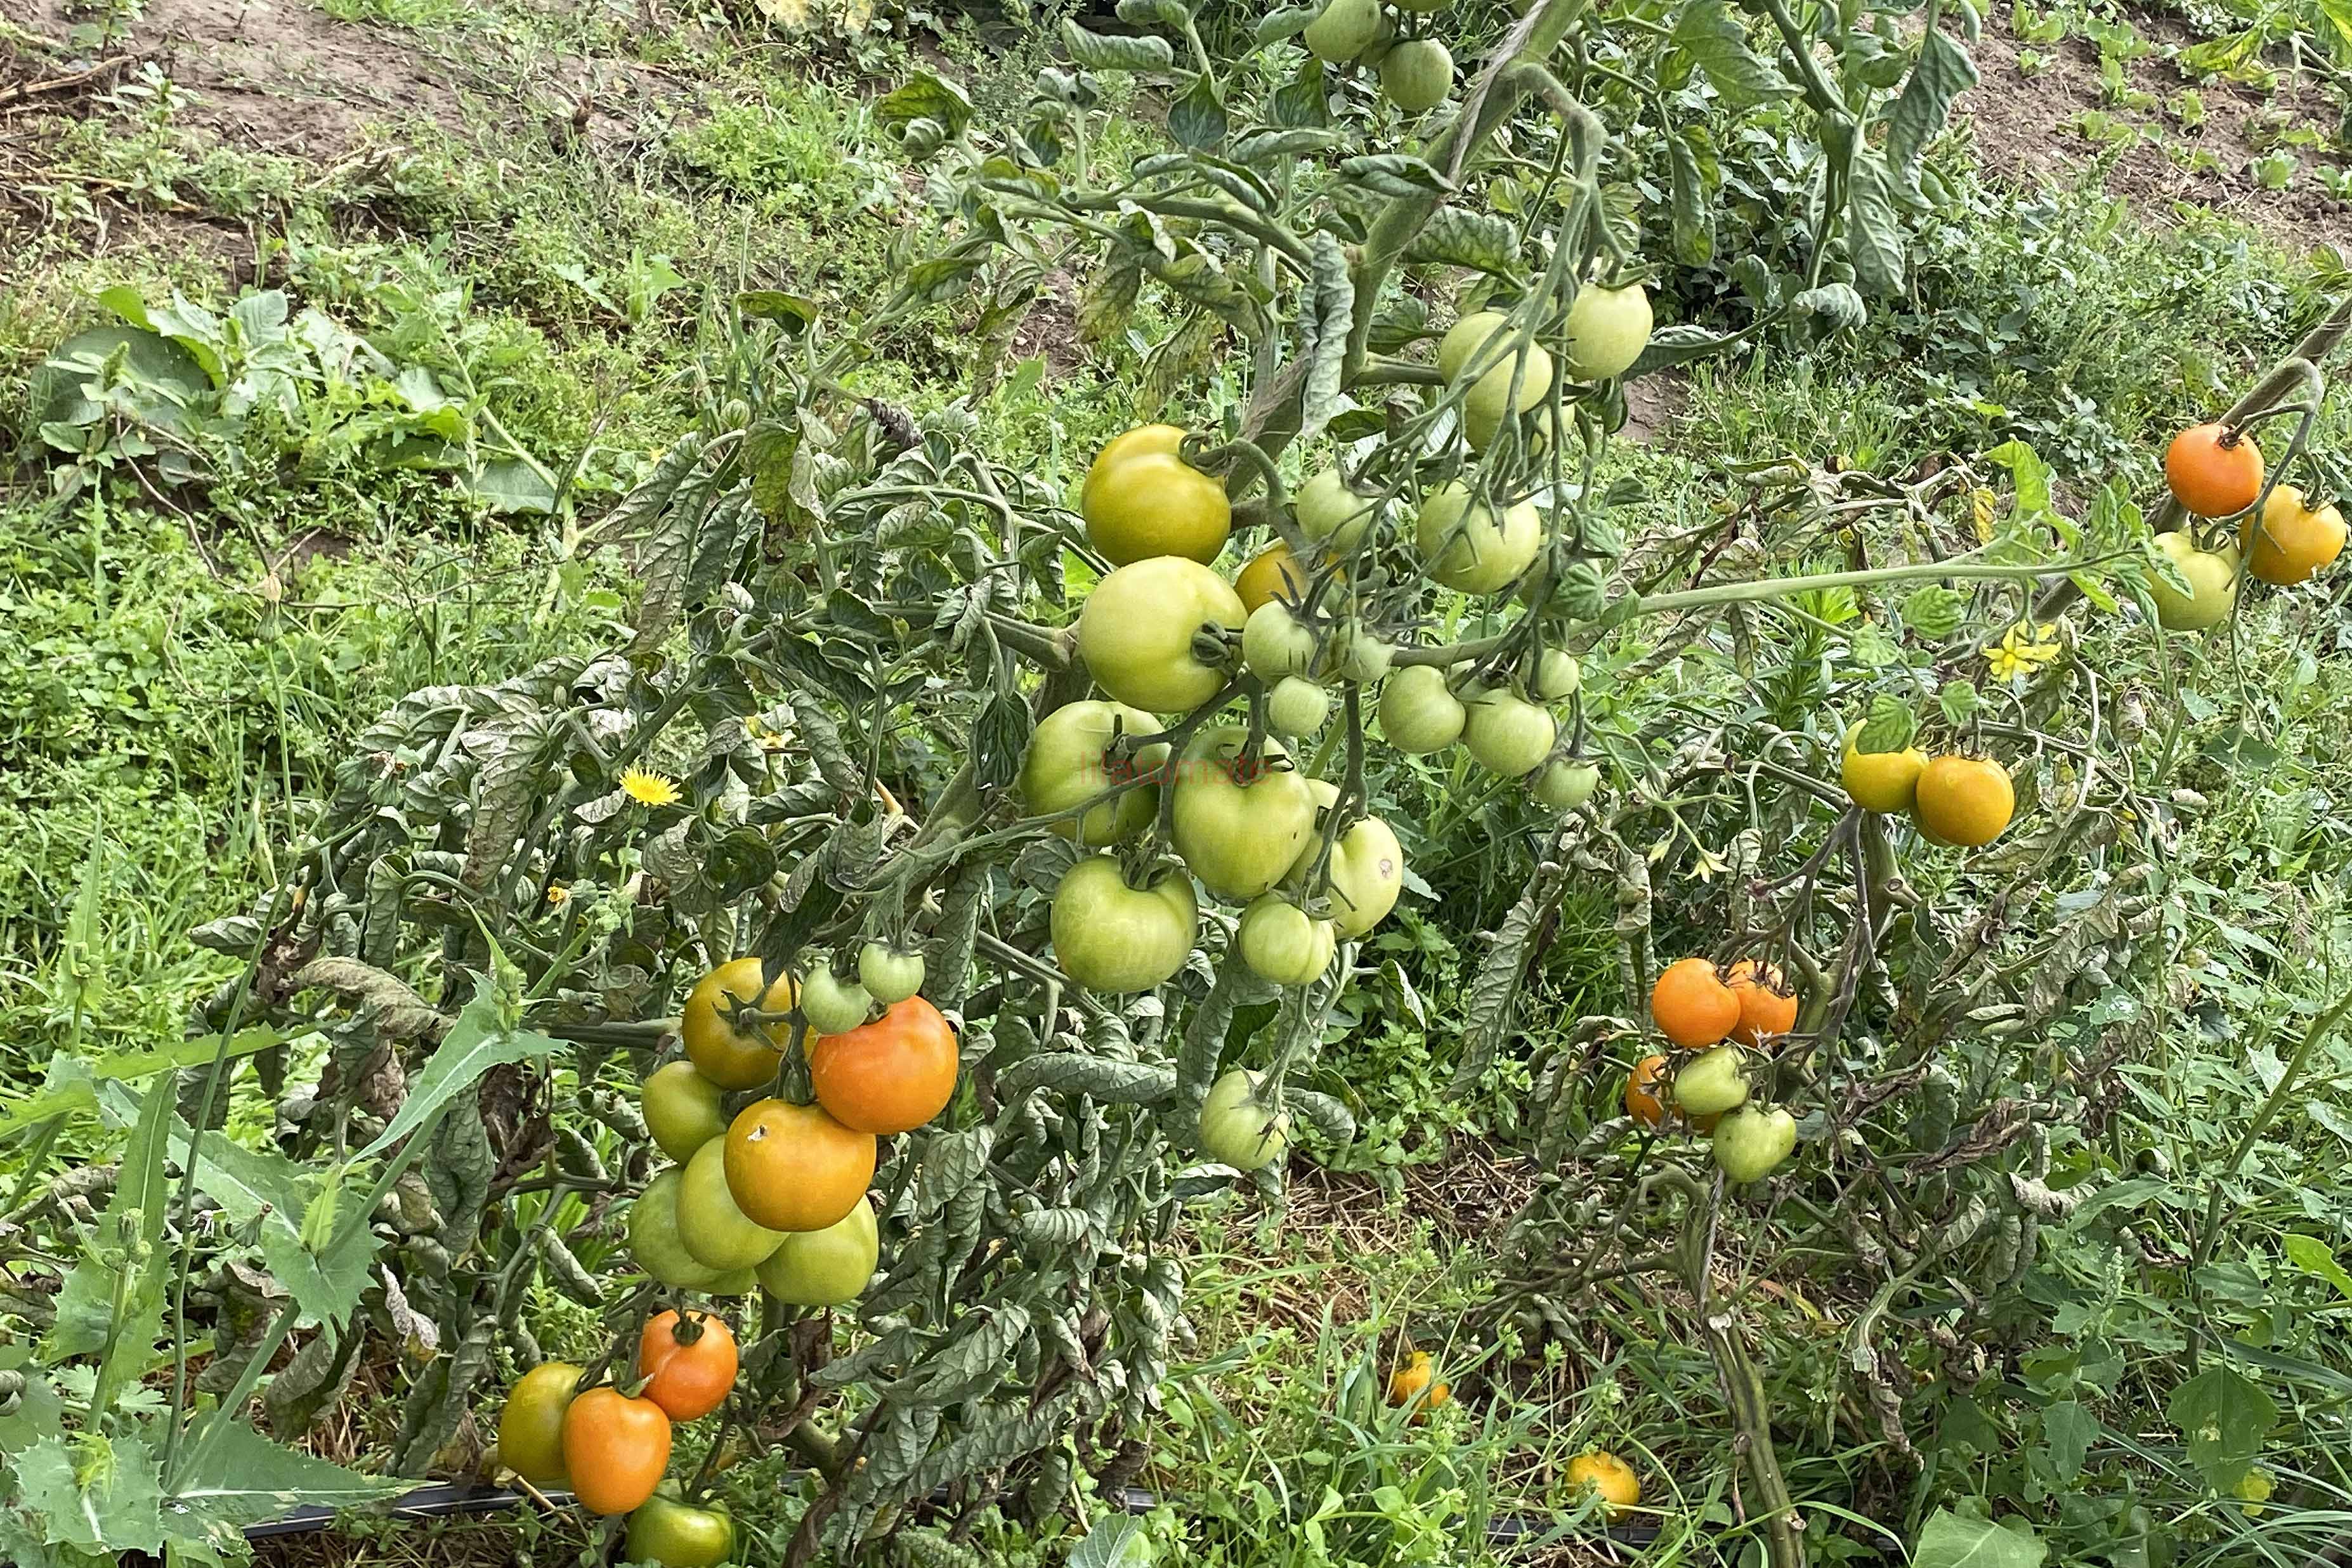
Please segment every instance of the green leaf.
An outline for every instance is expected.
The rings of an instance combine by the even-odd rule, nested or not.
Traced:
[[[1450,193],[1454,187],[1441,172],[1423,159],[1405,153],[1378,153],[1354,156],[1341,162],[1339,172],[1345,180],[1378,195],[1390,197],[1410,197],[1433,193]]]
[[[2319,1237],[2294,1232],[2284,1238],[2284,1248],[2287,1260],[2301,1272],[2326,1281],[2347,1299],[2352,1299],[2352,1271],[2347,1271],[2336,1259],[2326,1242]]]
[[[1066,1568],[1149,1568],[1158,1560],[1158,1548],[1145,1522],[1129,1515],[1116,1515],[1101,1518],[1068,1553]]]
[[[2052,508],[2051,480],[2053,470],[2024,442],[2012,438],[1985,452],[1983,458],[2010,470],[2021,513],[2031,519],[2047,513]]]
[[[1706,358],[1739,341],[1736,334],[1719,333],[1694,324],[1675,324],[1654,331],[1645,348],[1623,378],[1631,380],[1658,369],[1676,366]]]
[[[1750,106],[1792,90],[1776,69],[1749,47],[1745,23],[1725,0],[1696,0],[1685,7],[1675,26],[1670,41],[1692,60],[1727,104],[1735,109]]]
[[[1883,158],[1874,153],[1857,153],[1852,165],[1847,209],[1847,238],[1849,257],[1854,268],[1857,285],[1865,292],[1885,297],[1902,293],[1906,278],[1905,244],[1900,219],[1895,207],[1890,174]]]
[[[2259,1385],[2226,1366],[2214,1366],[2176,1387],[2168,1405],[2168,1415],[2182,1434],[2189,1459],[2217,1490],[2229,1491],[2243,1478],[2278,1420],[2277,1405]]]
[[[1706,183],[1696,140],[1705,134],[1704,125],[1692,124],[1668,138],[1670,191],[1671,247],[1676,259],[1688,266],[1704,266],[1713,259],[1715,249],[1713,210],[1707,200]]]
[[[2083,1405],[2074,1401],[2065,1401],[2052,1405],[2042,1414],[2042,1433],[2049,1461],[2055,1479],[2063,1484],[2074,1481],[2081,1473],[2090,1446],[2099,1431],[2099,1423]]]
[[[337,1510],[362,1507],[403,1492],[414,1484],[396,1477],[364,1475],[285,1447],[261,1436],[241,1419],[208,1435],[205,1447],[173,1494],[173,1500],[219,1525],[236,1528],[281,1516],[303,1505]]]
[[[1979,76],[1968,52],[1939,30],[1927,33],[1910,75],[1890,111],[1885,150],[1888,161],[1905,190],[1916,193],[1919,171],[1927,145],[1944,130],[1952,102],[1961,93],[1976,86]]]
[[[1348,343],[1354,320],[1354,290],[1344,250],[1337,237],[1325,229],[1313,237],[1311,285],[1302,304],[1301,352],[1307,369],[1302,396],[1300,440],[1312,440],[1342,407],[1342,379]]]
[[[1948,637],[1959,628],[1966,616],[1967,600],[1950,587],[1938,584],[1925,585],[1905,597],[1899,608],[1906,626],[1929,640],[1941,640]]]
[[[142,1439],[131,1436],[110,1439],[94,1432],[37,1447],[16,1457],[16,1506],[42,1518],[47,1542],[98,1552],[160,1552],[163,1543],[160,1463]]]
[[[1337,131],[1311,126],[1298,126],[1261,131],[1241,139],[1231,151],[1234,162],[1251,165],[1323,152],[1343,143],[1345,138]]]
[[[493,1068],[561,1051],[560,1044],[545,1036],[518,1027],[511,999],[502,995],[494,980],[488,974],[478,977],[475,993],[409,1091],[408,1097],[387,1126],[355,1159],[375,1156],[407,1135]]]
[[[1910,705],[1895,696],[1883,692],[1874,695],[1855,740],[1856,751],[1866,753],[1899,752],[1909,745],[1916,731],[1916,717]]]
[[[484,463],[460,479],[461,488],[483,500],[492,512],[506,515],[530,513],[543,514],[554,511],[556,489],[538,468],[520,458],[496,459]]]
[[[1190,87],[1170,105],[1165,124],[1171,136],[1180,144],[1200,151],[1211,151],[1222,145],[1228,134],[1229,121],[1215,79],[1207,72],[1195,73]]]
[[[927,119],[944,128],[949,137],[959,136],[972,119],[973,108],[970,98],[960,86],[929,72],[919,72],[875,104],[872,112],[877,127],[894,139],[900,138],[916,121]]]
[[[1925,1524],[1912,1558],[1911,1568],[2040,1568],[2049,1550],[2021,1520],[2013,1526],[1958,1514],[1939,1507]]]
[[[1097,34],[1082,27],[1075,20],[1064,20],[1062,38],[1072,64],[1082,69],[1102,71],[1164,71],[1173,64],[1173,48],[1166,39],[1151,35],[1118,36]]]
[[[737,311],[747,319],[773,321],[781,324],[790,335],[798,336],[820,319],[820,309],[814,301],[782,290],[772,289],[755,289],[739,292],[735,301]]]
[[[1947,721],[1956,726],[1963,724],[1981,710],[1982,705],[1980,694],[1975,686],[1966,680],[1956,679],[1946,681],[1938,690],[1937,699],[1938,707]]]
[[[1790,302],[1790,308],[1798,312],[1811,314],[1822,319],[1832,331],[1858,329],[1867,321],[1867,306],[1853,286],[1844,282],[1833,281],[1800,292]]]
[[[1513,273],[1518,259],[1518,233],[1513,223],[1496,214],[1447,205],[1433,214],[1407,247],[1406,259],[1413,264],[1463,267],[1501,276]]]

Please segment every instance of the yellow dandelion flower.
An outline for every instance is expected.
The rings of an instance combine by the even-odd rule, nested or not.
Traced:
[[[549,886],[546,894],[546,900],[550,907],[560,907],[568,902],[571,897],[571,892],[568,887],[558,884]]]
[[[620,788],[632,800],[646,806],[661,807],[675,805],[681,799],[681,794],[677,784],[666,776],[632,766],[624,770],[619,781]]]

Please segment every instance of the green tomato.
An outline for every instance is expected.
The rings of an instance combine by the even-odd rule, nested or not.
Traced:
[[[1174,847],[1192,872],[1215,896],[1244,903],[1271,889],[1280,879],[1312,831],[1316,803],[1306,781],[1277,741],[1266,740],[1255,763],[1244,759],[1247,731],[1239,725],[1206,725],[1187,748],[1173,783],[1172,833]]]
[[[1379,64],[1381,92],[1399,109],[1409,113],[1421,113],[1444,102],[1454,85],[1454,65],[1450,52],[1443,43],[1426,37],[1397,44],[1385,54]]]
[[[1711,1136],[1714,1162],[1731,1182],[1744,1184],[1762,1179],[1786,1161],[1794,1151],[1797,1129],[1795,1120],[1785,1108],[1748,1105],[1732,1110],[1717,1124]]]
[[[1310,681],[1295,676],[1282,679],[1267,696],[1267,725],[1276,734],[1293,738],[1311,734],[1322,726],[1328,715],[1330,701],[1328,692]]]
[[[1116,702],[1081,700],[1055,709],[1037,723],[1024,755],[1017,787],[1027,811],[1041,816],[1071,811],[1118,784],[1156,774],[1169,754],[1165,743],[1141,747],[1127,756],[1113,756],[1109,749],[1116,737],[1160,733],[1161,724],[1148,712]],[[1092,805],[1079,816],[1055,823],[1053,831],[1087,847],[1099,847],[1129,840],[1156,820],[1159,800],[1158,784],[1139,784],[1111,799]]]
[[[1466,395],[1463,405],[1465,424],[1475,421],[1489,428],[1499,428],[1501,420],[1508,415],[1528,413],[1546,399],[1554,375],[1552,359],[1548,350],[1530,344],[1522,363],[1514,356],[1507,356],[1478,378]],[[1512,395],[1515,379],[1517,386],[1517,396]]]
[[[925,961],[919,952],[870,940],[861,948],[858,960],[859,982],[874,1002],[887,1007],[919,993],[925,978]]]
[[[1279,601],[1269,601],[1251,613],[1243,629],[1243,660],[1252,674],[1269,686],[1287,678],[1310,674],[1316,659],[1316,637],[1310,628],[1299,623],[1293,612]]]
[[[1654,320],[1644,287],[1635,282],[1613,290],[1589,285],[1580,289],[1568,311],[1564,326],[1564,362],[1570,378],[1589,383],[1620,375],[1633,364],[1648,343]]]
[[[1333,921],[1310,916],[1297,904],[1277,894],[1268,893],[1253,901],[1242,915],[1236,933],[1236,946],[1244,963],[1257,976],[1279,986],[1304,986],[1321,977],[1328,968],[1336,951],[1337,938]]]
[[[1353,684],[1366,684],[1378,680],[1387,673],[1394,659],[1395,646],[1360,624],[1349,624],[1339,627],[1333,639],[1332,655],[1333,670],[1342,680]]]
[[[1745,1104],[1750,1092],[1743,1047],[1728,1043],[1709,1048],[1675,1071],[1671,1084],[1675,1105],[1693,1117],[1718,1115]]]
[[[1070,979],[1090,990],[1112,993],[1149,990],[1177,973],[1193,948],[1199,914],[1191,879],[1165,866],[1142,888],[1129,887],[1118,858],[1097,855],[1079,861],[1065,874],[1052,900],[1049,927],[1055,960]]]
[[[687,1248],[681,1237],[678,1195],[683,1181],[683,1169],[673,1166],[655,1176],[630,1206],[625,1226],[630,1255],[638,1268],[657,1282],[676,1289],[707,1290],[720,1279],[725,1271],[705,1264]],[[723,1140],[712,1140],[706,1146],[721,1147]]]
[[[1330,0],[1304,31],[1304,42],[1311,53],[1328,64],[1347,64],[1380,40],[1385,21],[1378,0]]]
[[[2237,595],[2238,551],[2230,544],[2212,552],[2199,550],[2184,530],[2157,535],[2154,547],[2175,564],[2189,585],[2190,594],[2182,595],[2151,574],[2149,593],[2157,607],[2158,625],[2166,630],[2203,630],[2229,616]]]
[[[1589,801],[1597,789],[1601,776],[1599,768],[1592,763],[1560,758],[1549,763],[1537,775],[1533,787],[1537,798],[1546,805],[1563,812],[1575,810]]]
[[[1489,771],[1505,777],[1519,777],[1543,764],[1557,739],[1557,724],[1549,711],[1503,689],[1484,692],[1467,703],[1464,740],[1474,760]]]
[[[1160,556],[1125,564],[1100,581],[1088,597],[1079,619],[1078,649],[1095,680],[1116,700],[1155,712],[1185,712],[1202,705],[1221,689],[1225,679],[1222,663],[1202,662],[1193,640],[1204,628],[1218,633],[1240,627],[1245,620],[1244,606],[1233,585],[1208,567],[1181,556]]]
[[[1290,1118],[1286,1112],[1266,1108],[1255,1099],[1261,1075],[1241,1068],[1230,1069],[1213,1086],[1202,1105],[1198,1126],[1198,1148],[1206,1158],[1244,1171],[1259,1169],[1286,1155]]]
[[[755,1268],[781,1245],[784,1233],[759,1226],[742,1212],[729,1186],[725,1170],[725,1139],[707,1142],[685,1165],[675,1205],[677,1233],[688,1252],[706,1268],[722,1272]]]
[[[875,1273],[879,1256],[877,1219],[870,1200],[862,1196],[848,1215],[829,1227],[818,1231],[787,1233],[782,1245],[757,1268],[757,1281],[768,1293],[785,1304],[807,1308],[831,1307],[848,1303],[862,1294]]]
[[[735,1556],[735,1531],[730,1514],[716,1501],[701,1508],[686,1503],[677,1481],[661,1481],[655,1495],[628,1514],[625,1552],[629,1562],[669,1568],[714,1568]]]
[[[1391,744],[1410,754],[1429,754],[1445,749],[1460,738],[1465,721],[1465,709],[1446,686],[1444,672],[1436,666],[1415,665],[1395,671],[1382,686],[1378,712],[1382,732]]]
[[[1534,677],[1529,683],[1530,695],[1545,702],[1559,701],[1575,694],[1580,686],[1580,666],[1574,657],[1559,649],[1546,649],[1538,658]]]
[[[1474,498],[1465,485],[1453,480],[1426,494],[1416,517],[1415,543],[1431,576],[1444,585],[1473,595],[1495,594],[1515,582],[1533,561],[1542,542],[1543,520],[1532,502],[1522,501],[1508,508],[1498,521],[1490,506]]]
[[[1391,913],[1402,891],[1404,858],[1395,834],[1382,819],[1367,816],[1353,822],[1333,845],[1325,868],[1325,885],[1312,890],[1328,901],[1337,935],[1352,941],[1365,936]],[[1309,786],[1317,805],[1316,826],[1284,877],[1286,886],[1304,891],[1320,854],[1329,810],[1338,803],[1339,788],[1328,781],[1316,780]]]
[[[1484,310],[1459,319],[1444,336],[1437,353],[1436,366],[1443,380],[1449,385],[1457,381],[1467,365],[1490,337],[1509,326],[1509,317],[1502,311]]]
[[[1293,496],[1294,511],[1301,531],[1311,541],[1328,542],[1329,550],[1343,554],[1356,551],[1379,515],[1376,502],[1351,490],[1338,468],[1320,470],[1308,479]]]
[[[645,1080],[641,1089],[642,1112],[648,1131],[659,1149],[673,1161],[685,1162],[705,1142],[724,1135],[728,1121],[723,1109],[723,1089],[700,1075],[690,1062],[679,1059],[659,1068]]]
[[[1540,459],[1555,445],[1559,426],[1558,413],[1549,406],[1543,406],[1523,418],[1515,418],[1521,447],[1528,460]],[[1499,407],[1486,410],[1483,418],[1479,408],[1465,405],[1463,430],[1472,451],[1484,454],[1494,444],[1505,422]]]
[[[875,1000],[863,984],[835,973],[829,962],[820,962],[810,969],[800,994],[799,1006],[811,1029],[820,1036],[845,1034],[866,1023]]]
[[[568,1479],[560,1432],[583,1369],[574,1363],[545,1361],[522,1375],[510,1389],[498,1422],[498,1455],[501,1463],[541,1489],[562,1488]]]

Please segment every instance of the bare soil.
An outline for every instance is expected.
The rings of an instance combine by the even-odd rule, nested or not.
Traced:
[[[2160,47],[2124,66],[2128,87],[2153,99],[2153,106],[2136,109],[2105,102],[2098,49],[2082,38],[2044,46],[2019,42],[2004,19],[1993,21],[1971,52],[1983,79],[1958,105],[1987,170],[2025,180],[2074,180],[2093,164],[2101,167],[2105,185],[2151,218],[2163,219],[2181,205],[2209,209],[2242,220],[2293,248],[2316,242],[2352,243],[2352,207],[2326,194],[2312,173],[2316,165],[2346,163],[2342,153],[2320,148],[2291,147],[2298,166],[2287,190],[2264,190],[2251,171],[2288,124],[2330,129],[2336,112],[2321,85],[2282,74],[2274,90],[2223,78],[2197,83],[2167,57],[2164,46],[2185,47],[2198,40],[2177,17],[2133,12],[2129,19],[2138,34]],[[2084,117],[2095,111],[2135,132],[2129,141],[2107,144],[2083,134]],[[2186,89],[2203,101],[2202,123],[2188,127],[2168,110]],[[2041,59],[2031,75],[2018,67],[2021,49]]]

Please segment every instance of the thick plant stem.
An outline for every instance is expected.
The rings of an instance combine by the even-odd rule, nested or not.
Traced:
[[[1801,1532],[1802,1526],[1778,1461],[1770,1427],[1770,1412],[1759,1375],[1739,1335],[1736,1317],[1728,1307],[1711,1300],[1713,1236],[1723,1186],[1719,1180],[1704,1190],[1688,1182],[1690,1202],[1676,1248],[1676,1260],[1685,1286],[1696,1302],[1697,1317],[1727,1400],[1755,1495],[1746,1510],[1750,1518],[1761,1516],[1769,1568],[1805,1568],[1807,1558]]]

